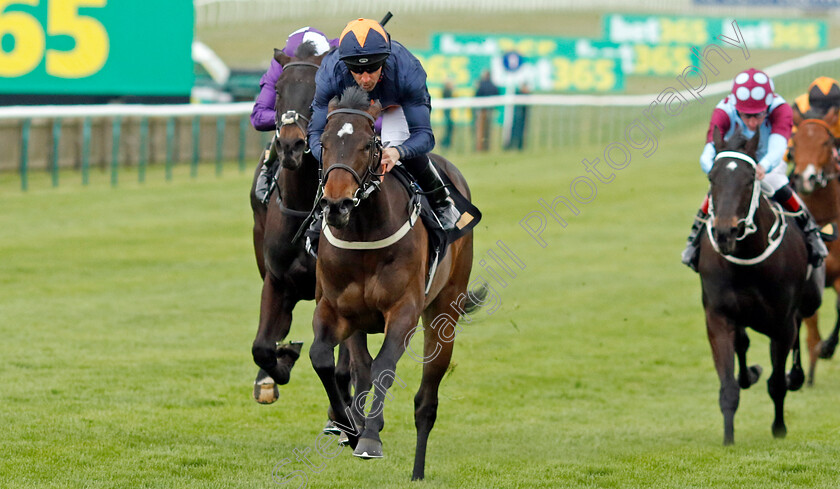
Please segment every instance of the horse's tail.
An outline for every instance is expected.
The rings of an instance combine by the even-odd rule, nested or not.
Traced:
[[[464,306],[464,311],[466,314],[470,314],[478,310],[486,303],[489,292],[489,285],[486,281],[482,281],[478,286],[468,291]]]

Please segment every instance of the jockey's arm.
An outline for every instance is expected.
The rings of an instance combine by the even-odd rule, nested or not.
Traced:
[[[326,124],[328,109],[328,105],[331,98],[337,94],[337,89],[330,75],[323,66],[318,71],[316,75],[316,89],[315,96],[312,103],[312,116],[308,128],[309,145],[312,154],[320,163],[322,155],[322,147],[320,139]]]
[[[793,123],[793,113],[791,107],[785,103],[775,108],[769,115],[771,130],[771,134],[768,139],[767,144],[767,150],[764,155],[758,163],[769,173],[780,164],[787,150],[788,144],[788,139],[791,134]]]
[[[251,121],[254,128],[259,131],[271,131],[275,129],[275,110],[276,96],[275,85],[283,69],[276,60],[272,59],[270,67],[260,80],[260,91],[256,99],[251,115]]]

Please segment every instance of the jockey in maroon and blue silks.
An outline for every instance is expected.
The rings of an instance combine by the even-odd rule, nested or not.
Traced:
[[[773,82],[764,72],[751,68],[735,76],[731,94],[717,104],[713,112],[700,162],[702,169],[707,175],[713,166],[716,154],[713,139],[715,128],[727,140],[738,128],[747,139],[752,137],[759,131],[759,146],[756,152],[756,177],[762,181],[762,187],[789,212],[797,213],[795,220],[805,234],[810,263],[817,268],[828,254],[819,232],[819,228],[810,213],[790,186],[786,173],[787,166],[783,161],[793,124],[792,110],[782,97],[774,93]],[[700,232],[708,215],[709,199],[707,195],[695,220],[682,257],[682,262],[696,271],[699,258]]]
[[[426,74],[418,59],[399,43],[392,39],[378,22],[368,19],[357,19],[348,23],[339,38],[339,47],[324,58],[316,76],[316,92],[312,107],[313,113],[309,128],[309,141],[312,154],[321,161],[321,138],[326,122],[329,102],[333,97],[341,95],[346,88],[356,85],[368,92],[371,100],[378,100],[383,108],[382,137],[383,142],[382,161],[385,172],[390,171],[399,160],[428,196],[436,216],[445,230],[453,230],[460,216],[453,203],[448,191],[428,156],[435,143],[430,120],[431,103],[426,83]]]

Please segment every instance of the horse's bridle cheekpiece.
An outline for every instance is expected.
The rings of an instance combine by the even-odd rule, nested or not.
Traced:
[[[382,144],[380,138],[376,135],[374,130],[374,134],[369,143],[369,156],[368,163],[364,175],[360,177],[356,171],[351,167],[345,164],[337,163],[330,166],[322,176],[321,187],[322,192],[327,180],[328,175],[334,170],[339,169],[344,170],[350,173],[358,184],[358,188],[354,194],[353,199],[353,204],[355,208],[365,199],[378,189],[380,184],[379,177],[383,177],[384,173],[377,173],[374,169],[380,165]],[[335,114],[346,113],[365,116],[369,121],[372,129],[376,120],[368,113],[362,110],[343,108],[334,110],[327,115],[327,120]]]

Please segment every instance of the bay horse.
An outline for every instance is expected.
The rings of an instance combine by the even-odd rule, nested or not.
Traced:
[[[749,341],[745,328],[749,327],[769,337],[773,372],[767,382],[768,391],[776,410],[771,432],[776,438],[785,437],[787,430],[784,421],[784,401],[787,390],[798,390],[805,381],[798,354],[798,328],[803,316],[812,316],[820,306],[824,268],[814,269],[810,276],[804,236],[796,225],[766,198],[761,197],[761,181],[756,178],[755,154],[758,144],[759,132],[748,141],[738,130],[726,143],[716,128],[713,141],[718,156],[710,172],[710,217],[701,241],[699,267],[708,336],[715,365],[721,384],[719,402],[724,419],[724,445],[734,444],[734,416],[738,407],[741,388],[747,389],[758,380],[762,370],[757,364],[748,368],[746,358]],[[792,371],[785,376],[786,360],[793,346],[795,350]],[[737,354],[739,373],[737,382],[734,373],[734,358]]]
[[[261,368],[255,381],[254,399],[264,404],[273,403],[279,395],[278,386],[289,382],[291,370],[300,353],[300,342],[277,346],[289,333],[292,320],[292,312],[298,301],[315,299],[315,258],[305,250],[303,240],[293,242],[293,238],[308,216],[314,204],[319,182],[319,165],[308,149],[307,126],[315,91],[315,75],[325,54],[318,56],[312,43],[305,42],[295,51],[295,57],[291,58],[280,50],[275,50],[275,58],[284,69],[276,84],[276,132],[272,150],[280,161],[280,168],[276,176],[276,185],[266,206],[256,194],[256,185],[266,154],[262,157],[255,171],[250,194],[250,200],[254,218],[253,238],[256,260],[263,282],[258,330],[252,346],[253,360]],[[349,400],[349,356],[343,347],[340,351],[338,376],[342,395]]]
[[[794,160],[793,183],[797,191],[821,228],[830,224],[837,230],[840,217],[840,186],[835,139],[830,128],[836,124],[838,115],[836,108],[822,114],[812,110],[803,115],[796,111],[793,118],[798,131],[792,137],[791,154]],[[837,317],[834,329],[826,339],[822,340],[818,327],[818,313],[805,319],[810,364],[808,374],[808,384],[813,385],[817,358],[829,359],[833,356],[840,337],[840,294],[834,303]],[[826,276],[825,286],[834,288],[835,292],[840,293],[840,241],[834,240],[826,243],[829,254],[826,258]]]
[[[327,122],[322,136],[324,181],[322,204],[325,214],[316,272],[316,307],[313,319],[314,340],[310,350],[311,361],[325,388],[338,424],[346,434],[356,457],[380,459],[383,455],[380,434],[384,424],[384,404],[389,389],[398,377],[394,369],[416,330],[421,315],[424,323],[424,360],[421,384],[414,400],[417,437],[412,480],[423,479],[428,438],[436,419],[439,386],[450,361],[459,318],[480,306],[482,295],[467,291],[473,256],[473,237],[471,231],[450,245],[426,293],[425,277],[428,265],[428,231],[420,220],[415,221],[409,191],[391,174],[380,174],[381,146],[374,132],[374,122],[381,110],[379,102],[371,103],[366,92],[353,85],[329,103]],[[355,382],[354,410],[339,395],[335,377],[334,346],[349,337],[348,345]],[[466,181],[454,165],[440,156],[432,155],[433,159],[465,198],[471,196]],[[382,346],[372,363],[363,336],[350,336],[357,332],[385,334]],[[369,413],[365,416],[363,409],[372,384],[376,387]]]

